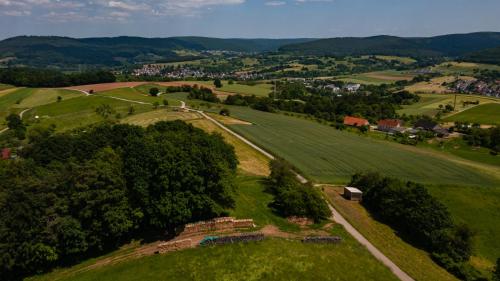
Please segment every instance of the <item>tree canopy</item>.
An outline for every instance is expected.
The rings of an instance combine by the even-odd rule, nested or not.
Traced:
[[[4,279],[19,279],[27,275],[44,271],[61,264],[76,261],[117,247],[129,238],[142,232],[161,230],[173,234],[177,226],[190,222],[208,219],[226,214],[226,210],[234,206],[233,191],[233,176],[236,170],[237,162],[233,147],[225,143],[220,135],[210,135],[181,121],[169,122],[160,122],[145,129],[136,126],[103,124],[78,130],[65,134],[41,134],[24,149],[20,159],[13,161],[0,161],[0,274]]]

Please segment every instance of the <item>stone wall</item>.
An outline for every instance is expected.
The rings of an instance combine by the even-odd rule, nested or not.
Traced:
[[[182,234],[190,234],[195,233],[215,231],[224,230],[231,230],[237,228],[250,228],[255,227],[253,219],[246,219],[238,220],[232,217],[221,217],[223,218],[218,218],[208,221],[204,221],[185,225]]]

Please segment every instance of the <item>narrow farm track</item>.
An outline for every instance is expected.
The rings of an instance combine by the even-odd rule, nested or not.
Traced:
[[[348,222],[328,201],[326,201],[333,215],[332,219],[344,227],[346,231],[368,250],[374,257],[391,270],[396,277],[403,281],[413,281],[415,280],[402,270],[393,262],[371,243]],[[261,153],[270,159],[275,159],[275,157],[269,153],[242,136],[235,132],[213,118],[209,116],[202,111],[195,110],[187,108],[190,111],[197,112],[205,118],[224,130],[231,134]],[[308,183],[307,179],[298,173],[297,175],[298,180],[303,183]]]
[[[29,109],[26,109],[19,113],[20,120],[21,119],[22,119],[24,114],[30,110],[31,110],[31,108],[27,108]],[[1,130],[0,129],[0,134],[1,134],[9,130],[9,128],[5,128]]]

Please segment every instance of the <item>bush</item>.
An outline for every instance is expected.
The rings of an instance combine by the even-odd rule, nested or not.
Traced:
[[[159,89],[155,87],[154,87],[149,90],[149,94],[154,97],[158,96],[159,92]]]
[[[269,192],[273,194],[274,198],[270,205],[279,215],[286,217],[293,216],[306,217],[312,219],[317,223],[329,217],[331,213],[327,205],[319,192],[311,186],[299,183],[295,175],[292,171],[290,165],[282,160],[274,160],[270,162],[271,174],[268,179],[269,186],[268,187]]]
[[[230,116],[230,110],[226,108],[223,108],[219,113],[220,115],[225,116]]]

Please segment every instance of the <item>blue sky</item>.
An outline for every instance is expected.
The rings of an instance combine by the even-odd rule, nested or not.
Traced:
[[[480,31],[500,31],[500,0],[495,0],[0,0],[0,39],[20,35],[56,35],[76,37],[116,36],[123,35],[151,37],[161,37],[191,35],[230,38],[275,38],[365,36],[385,34],[403,36],[423,36]]]

